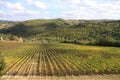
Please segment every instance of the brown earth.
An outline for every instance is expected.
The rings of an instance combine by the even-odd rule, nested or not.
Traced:
[[[107,75],[86,75],[72,76],[59,76],[61,77],[55,76],[10,76],[4,75],[0,77],[0,80],[120,80],[120,74],[111,74]]]

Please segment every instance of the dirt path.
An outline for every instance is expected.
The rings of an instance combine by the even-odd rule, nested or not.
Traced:
[[[0,77],[0,80],[120,80],[120,74],[111,74],[109,75],[87,75],[73,76],[59,76],[61,77],[53,76],[45,76],[47,77],[43,76],[10,76],[4,75]]]

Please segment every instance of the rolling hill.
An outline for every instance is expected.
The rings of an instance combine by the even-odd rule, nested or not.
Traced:
[[[0,35],[4,37],[2,38],[9,40],[12,35],[12,37],[14,36],[19,37],[23,37],[24,41],[31,41],[35,42],[40,41],[45,41],[49,42],[53,41],[70,43],[83,44],[99,45],[106,46],[120,46],[120,20],[72,20],[54,19],[38,19],[34,20],[30,20],[19,22],[10,22],[14,25],[0,29]],[[14,40],[13,38],[12,40]]]

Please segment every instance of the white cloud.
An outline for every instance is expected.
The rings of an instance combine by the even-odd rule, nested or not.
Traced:
[[[35,15],[41,13],[39,12],[30,10],[26,10],[26,13],[30,15]]]
[[[17,10],[24,10],[25,9],[19,2],[15,3],[6,2],[4,5],[8,8],[10,9]]]
[[[97,15],[94,11],[92,11],[85,7],[80,7],[74,10],[67,11],[62,14],[62,17],[66,19],[90,19]]]
[[[29,14],[27,15],[38,14],[39,12],[38,11],[34,11],[30,10],[24,8],[21,3],[17,2],[16,3],[12,3],[7,1],[0,1],[0,4],[8,8],[9,9],[9,13],[10,12],[13,14]],[[5,11],[0,11],[2,13]],[[6,13],[7,13],[7,12],[6,11]]]
[[[13,3],[6,1],[0,1],[0,5],[2,5],[8,8],[8,9],[17,10],[24,10],[24,8],[19,2]]]
[[[2,10],[0,10],[0,20],[6,20],[6,16],[5,18],[6,13]]]
[[[0,10],[0,19],[7,20],[14,20],[12,21],[17,20],[21,21],[19,20],[31,19],[35,17],[36,15],[40,14],[40,12],[29,10],[22,10],[24,11],[20,10],[22,11],[15,10],[7,12]]]
[[[82,5],[77,5],[67,11],[63,12],[62,16],[63,18],[72,19],[120,19],[120,5],[119,7],[120,3],[120,0],[114,0],[110,2],[111,1],[105,2],[106,1],[98,2],[95,0],[84,0],[82,3]],[[72,6],[71,4],[70,6]]]
[[[89,6],[93,8],[94,8],[99,6],[100,8],[99,4],[96,3],[96,1],[90,0],[84,0],[84,3]]]
[[[80,3],[81,0],[57,0],[61,2],[65,2],[76,3],[74,4],[79,3]]]
[[[9,0],[0,0],[0,8],[3,10],[0,10],[0,18],[5,18],[15,20],[13,19],[19,20],[20,18],[20,20],[36,18],[57,18],[59,17],[67,19],[120,19],[120,0],[53,0],[49,1],[43,0],[27,0],[20,2],[9,2]],[[41,13],[39,9],[41,9],[42,12]],[[45,14],[45,11],[47,11],[47,14]],[[42,10],[42,9],[47,9],[43,11]],[[35,10],[30,10],[30,9],[34,9]],[[44,1],[46,2],[41,2]],[[26,8],[25,6],[26,4]],[[28,3],[25,3],[26,2]],[[63,16],[60,16],[61,15]]]
[[[0,10],[0,14],[4,14],[4,11],[2,10]]]
[[[30,10],[24,9],[26,10],[19,10],[21,11],[16,10],[10,11],[15,15],[22,15],[20,16],[24,15],[23,16],[36,15],[40,13],[41,12]]]
[[[79,3],[81,1],[79,0],[65,0],[70,2],[73,3]]]
[[[41,9],[46,9],[47,7],[44,2],[39,1],[37,0],[35,1],[31,0],[27,0],[27,3],[32,6],[34,6]]]
[[[6,19],[7,18],[8,19],[14,20],[14,19],[17,20],[17,18],[21,17],[21,18],[23,18],[27,16],[30,17],[34,15],[40,14],[40,12],[37,11],[30,10],[23,7],[20,3],[17,2],[16,3],[7,2],[7,1],[0,1],[0,5],[2,5],[4,8],[7,8],[5,10],[3,9],[3,10],[0,10],[0,19]],[[7,9],[7,10],[6,10]]]
[[[102,8],[107,9],[109,8],[110,9],[120,9],[120,0],[112,0],[108,2],[103,2],[105,3],[101,2],[103,3],[99,3],[95,0],[84,0],[85,5],[90,6],[88,7],[99,9],[104,9]]]
[[[27,4],[32,5],[34,4],[33,0],[26,0],[27,2]]]
[[[39,8],[44,9],[46,9],[46,6],[43,2],[39,1],[35,1],[34,5]]]

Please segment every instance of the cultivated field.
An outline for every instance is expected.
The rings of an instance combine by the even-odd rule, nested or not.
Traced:
[[[1,79],[6,80],[6,79],[11,80],[15,79],[16,80],[22,80],[20,79],[28,80],[25,78],[30,78],[34,80],[42,79],[53,80],[71,80],[77,80],[84,79],[82,80],[95,79],[97,80],[102,78],[106,80],[107,79],[119,80],[120,78],[120,48],[112,47],[107,47],[87,46],[83,46],[71,44],[50,44],[30,43],[25,43],[7,42],[0,42],[0,52],[4,58],[6,65],[5,69],[0,72],[4,75],[1,75]]]

